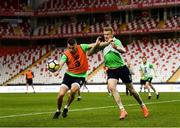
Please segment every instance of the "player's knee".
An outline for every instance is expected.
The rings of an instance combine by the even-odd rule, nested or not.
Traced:
[[[70,92],[72,94],[74,94],[79,91],[79,88],[72,88]]]
[[[60,93],[57,98],[58,100],[63,98],[65,94],[61,93]]]
[[[116,88],[112,86],[108,86],[108,88],[110,91],[111,92],[115,92],[116,90]]]
[[[147,89],[149,89],[150,86],[148,84],[144,87]]]

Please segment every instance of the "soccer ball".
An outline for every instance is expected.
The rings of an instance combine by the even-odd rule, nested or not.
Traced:
[[[52,72],[56,72],[60,67],[60,66],[57,60],[50,60],[49,62],[48,60],[47,66],[48,70]]]

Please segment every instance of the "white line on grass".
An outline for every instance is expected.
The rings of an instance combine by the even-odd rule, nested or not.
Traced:
[[[4,116],[0,116],[0,119],[6,118],[19,117],[27,116],[38,115],[45,114],[54,113],[52,112],[41,112],[37,113],[30,113],[24,114],[12,115]],[[89,108],[75,109],[69,110],[74,112],[78,111],[82,111],[95,110],[100,109],[111,108],[118,107],[116,106],[106,106],[102,107],[99,107]],[[153,104],[157,104],[166,103],[179,102],[180,100],[171,100],[169,101],[152,102],[145,103],[150,105]],[[123,105],[126,106],[136,106],[140,104],[129,104],[127,105]]]

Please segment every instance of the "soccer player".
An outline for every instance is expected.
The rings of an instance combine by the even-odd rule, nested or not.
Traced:
[[[148,99],[151,99],[151,95],[150,88],[156,93],[156,98],[158,99],[159,98],[159,94],[153,86],[152,83],[153,76],[151,72],[152,69],[154,72],[155,77],[156,77],[156,73],[153,65],[148,62],[147,63],[147,58],[146,57],[142,57],[142,61],[144,62],[140,65],[140,72],[142,77],[144,77],[145,84],[145,88],[147,88],[148,92]]]
[[[117,83],[119,79],[119,77],[126,86],[130,92],[140,105],[141,108],[143,112],[145,118],[148,117],[149,113],[147,108],[145,104],[143,102],[141,98],[138,93],[137,93],[133,87],[131,75],[129,70],[127,66],[126,66],[122,57],[121,54],[126,52],[126,50],[121,43],[121,42],[119,39],[115,38],[113,34],[114,34],[112,27],[104,27],[104,28],[103,32],[105,41],[112,40],[109,45],[104,48],[103,50],[104,62],[106,67],[108,67],[107,73],[108,77],[108,87],[111,92],[114,99],[119,108],[119,116],[120,120],[125,119],[128,114],[125,109],[122,103],[119,93],[117,89]]]
[[[26,93],[28,93],[28,87],[30,84],[35,94],[35,90],[33,85],[33,81],[34,75],[33,71],[29,69],[25,74],[26,78]]]
[[[53,119],[57,119],[61,113],[61,109],[63,101],[64,95],[68,92],[66,91],[70,90],[69,96],[67,102],[67,103],[64,108],[62,115],[64,117],[66,117],[70,106],[75,97],[75,93],[79,90],[82,85],[84,84],[87,73],[88,67],[88,61],[86,56],[87,56],[86,54],[90,48],[100,46],[101,48],[101,46],[109,44],[108,42],[103,44],[100,44],[99,38],[97,38],[96,43],[92,44],[82,44],[78,45],[76,40],[71,38],[67,40],[67,49],[62,56],[59,63],[60,65],[60,67],[58,71],[53,74],[56,76],[58,76],[59,72],[65,63],[66,63],[68,68],[66,73],[64,75],[63,81],[60,87],[60,90],[57,99],[57,110],[53,117]]]

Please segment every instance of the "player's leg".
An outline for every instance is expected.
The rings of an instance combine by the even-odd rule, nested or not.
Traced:
[[[126,87],[128,88],[130,92],[137,101],[141,106],[144,105],[144,104],[141,98],[137,92],[135,90],[132,83],[125,83]]]
[[[151,99],[151,94],[150,87],[150,83],[147,81],[146,80],[145,87],[148,91],[148,99]]]
[[[28,92],[29,80],[30,79],[26,79],[26,95]]]
[[[34,93],[35,93],[35,90],[33,84],[33,80],[31,78],[30,84],[32,88]]]
[[[159,99],[159,92],[157,91],[156,90],[153,86],[152,83],[152,78],[150,78],[149,81],[149,86],[156,94],[156,98]]]
[[[141,84],[140,83],[140,88],[139,92],[142,92],[143,85]]]
[[[123,105],[118,91],[116,87],[117,86],[117,82],[118,80],[117,79],[109,78],[108,81],[108,88],[110,91],[115,101],[119,108],[120,112],[120,117],[118,118],[123,119],[127,116],[127,113]]]
[[[64,96],[68,90],[68,87],[63,85],[62,85],[59,92],[57,99],[58,103],[57,101],[58,105],[58,109],[60,112],[62,104]]]
[[[109,96],[112,96],[112,94],[109,88],[108,87],[107,85],[107,89]]]
[[[81,95],[80,88],[77,92],[78,95],[77,100],[78,101],[82,100],[81,99]]]
[[[143,88],[145,93],[146,92],[146,88],[144,83]]]
[[[61,109],[63,101],[64,96],[68,90],[68,87],[66,85],[62,84],[60,88],[60,90],[57,97],[57,110],[55,114],[54,115],[53,119],[57,119],[61,113]]]
[[[90,92],[86,85],[87,84],[82,85],[85,87],[88,92]]]
[[[127,97],[129,93],[128,91],[128,88],[126,86],[126,93]]]
[[[35,92],[35,90],[33,84],[31,86],[33,90],[34,94]]]
[[[77,83],[73,83],[71,86],[71,87],[69,95],[67,102],[67,103],[64,108],[62,115],[63,117],[67,117],[67,113],[71,104],[73,101],[75,97],[76,92],[80,89],[80,85]]]
[[[140,79],[140,91],[138,92],[142,92],[143,85],[143,81],[144,80]]]
[[[153,86],[151,82],[150,84],[150,87],[156,94],[157,99],[159,99],[159,92],[157,91],[156,90]]]
[[[156,91],[156,90],[152,85],[151,83],[150,85],[151,89],[156,93],[156,98],[159,99],[159,95],[160,95],[158,91]]]
[[[125,65],[123,68],[121,68],[119,72],[120,72],[120,77],[123,83],[125,83],[126,87],[127,87],[131,95],[133,95],[133,96],[140,105],[141,108],[143,112],[145,118],[146,117],[150,114],[149,113],[148,110],[141,98],[140,96],[135,90],[133,86],[132,79],[132,77],[129,70]]]
[[[143,112],[145,118],[148,117],[149,113],[147,108],[142,100],[140,96],[135,90],[132,83],[126,83],[126,87],[128,88],[130,92],[136,100],[140,105]]]

